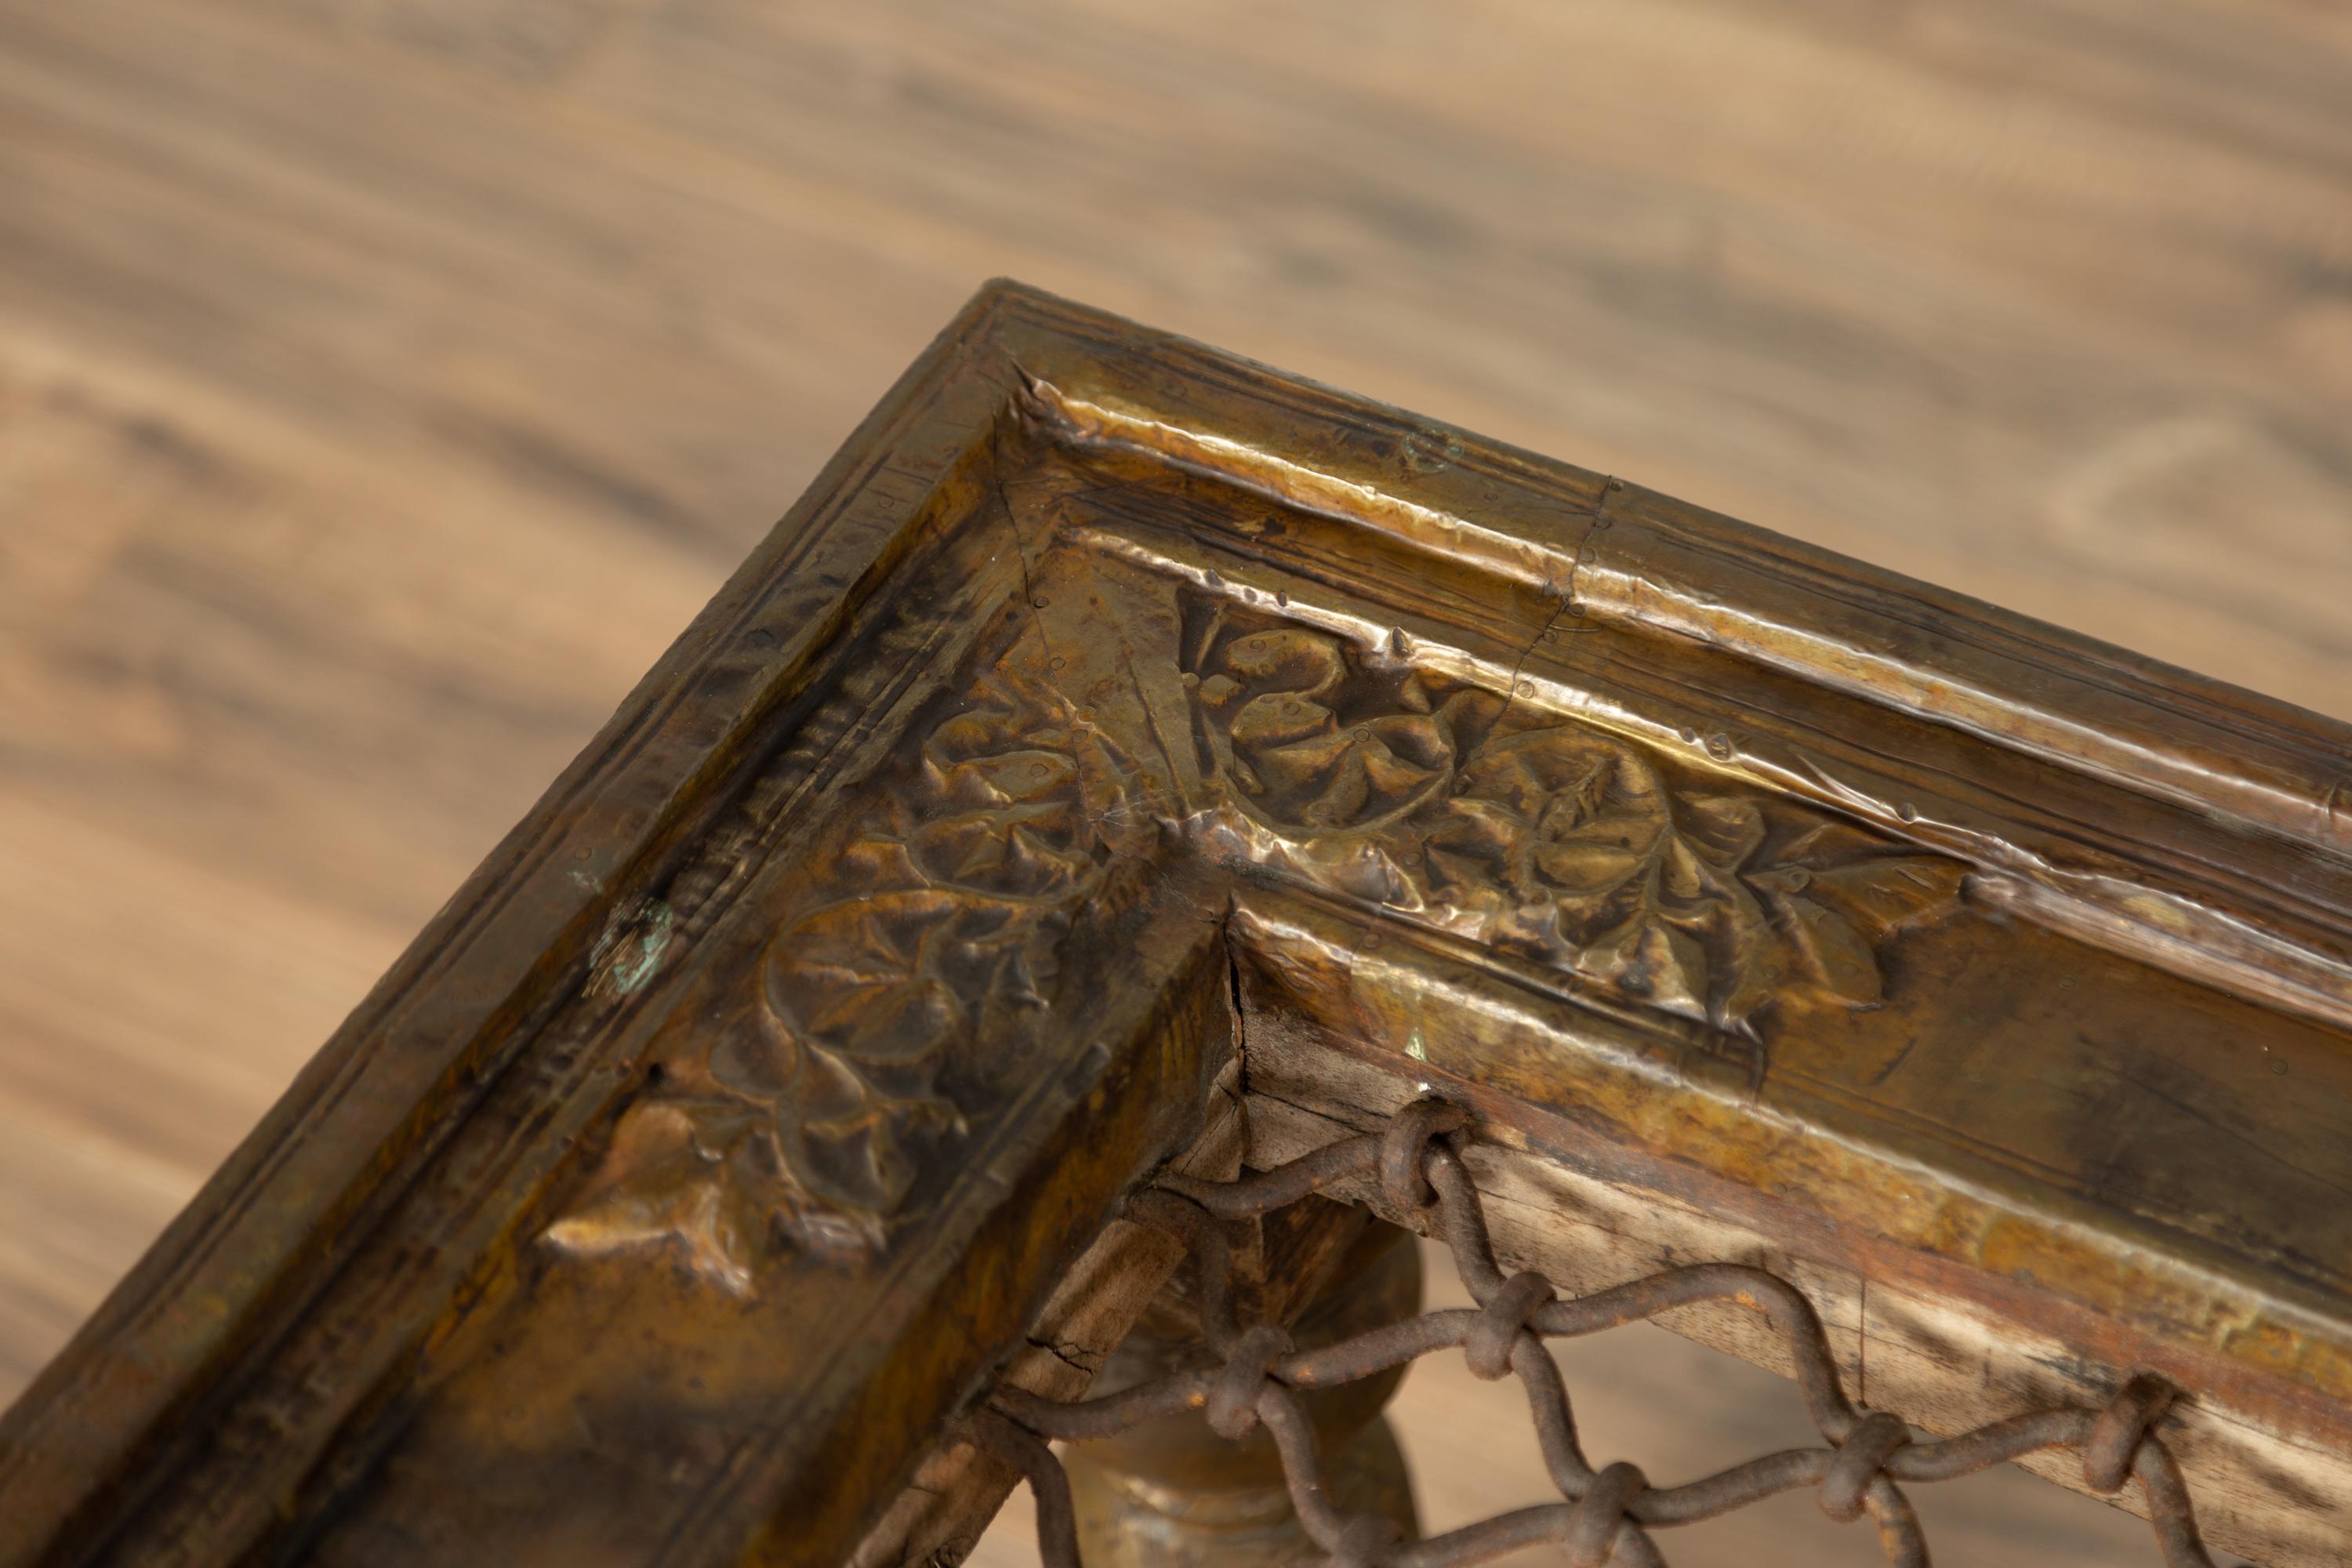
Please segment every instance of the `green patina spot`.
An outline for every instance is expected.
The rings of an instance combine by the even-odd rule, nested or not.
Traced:
[[[634,952],[625,950],[615,961],[611,973],[615,992],[625,996],[643,985],[656,971],[672,935],[674,911],[666,902],[656,900],[645,905],[641,912],[642,924]]]

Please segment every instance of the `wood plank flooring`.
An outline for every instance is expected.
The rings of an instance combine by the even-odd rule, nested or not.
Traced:
[[[0,1398],[23,1384],[980,279],[1003,272],[1563,457],[2331,712],[2352,717],[2352,14],[2293,0],[1804,1],[1191,0],[1187,3],[655,0],[0,0]],[[1488,1451],[1483,1389],[1431,1372],[1407,1390],[1433,1520],[1540,1494]],[[1990,1504],[1984,1562],[2152,1562],[2137,1524],[2067,1500],[2063,1541],[2021,1546],[2023,1480]],[[1654,1353],[1597,1368],[1653,1389],[1748,1386],[1660,1335]],[[1767,1561],[1739,1532],[1676,1562]],[[1846,1537],[1786,1562],[1870,1560]]]

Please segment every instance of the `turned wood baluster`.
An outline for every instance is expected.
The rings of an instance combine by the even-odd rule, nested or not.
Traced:
[[[1111,1438],[1073,1444],[1065,1452],[1087,1568],[1271,1568],[1318,1553],[1297,1521],[1276,1447],[1262,1426],[1234,1440],[1216,1434],[1203,1413],[1191,1410]],[[1417,1243],[1411,1235],[1355,1208],[1316,1198],[1236,1228],[1233,1258],[1234,1317],[1240,1324],[1283,1323],[1302,1350],[1314,1348],[1413,1314],[1420,1307],[1423,1279]],[[1402,1367],[1391,1373],[1304,1394],[1337,1507],[1345,1514],[1381,1513],[1411,1537],[1418,1527],[1409,1479],[1394,1432],[1381,1411],[1404,1374]],[[1195,1268],[1188,1265],[1161,1293],[1097,1376],[1090,1393],[1109,1394],[1210,1357]]]

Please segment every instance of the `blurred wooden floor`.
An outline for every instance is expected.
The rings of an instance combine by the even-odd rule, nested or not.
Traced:
[[[520,814],[902,366],[983,276],[1005,272],[2334,712],[2352,711],[2352,19],[2294,1],[1982,0],[1980,4],[1307,0],[1092,6],[1038,0],[819,6],[730,0],[0,0],[0,1398],[50,1353],[503,827]],[[1539,1495],[1538,1472],[1496,1457],[1474,1394],[1423,1379],[1411,1390],[1433,1519]],[[1603,1356],[1594,1376],[1716,1401],[1750,1384],[1657,1335],[1655,1354]],[[2068,1542],[1948,1561],[2151,1562],[2137,1526],[2067,1500]],[[1768,1561],[1737,1531],[1716,1561]]]

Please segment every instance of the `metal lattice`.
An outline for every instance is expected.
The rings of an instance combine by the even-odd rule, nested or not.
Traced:
[[[2155,1376],[2132,1377],[2104,1409],[2051,1408],[2011,1416],[1943,1440],[1916,1439],[1898,1416],[1856,1406],[1844,1395],[1820,1321],[1801,1291],[1760,1268],[1718,1264],[1674,1268],[1572,1300],[1532,1271],[1504,1277],[1495,1259],[1477,1192],[1460,1152],[1467,1115],[1443,1101],[1423,1099],[1399,1110],[1384,1131],[1345,1139],[1275,1169],[1223,1184],[1171,1177],[1130,1204],[1128,1217],[1171,1233],[1190,1248],[1208,1346],[1223,1364],[1170,1374],[1110,1396],[1066,1404],[1005,1388],[972,1423],[972,1438],[1024,1474],[1035,1496],[1040,1550],[1047,1568],[1080,1568],[1069,1481],[1045,1441],[1103,1438],[1188,1409],[1201,1410],[1219,1435],[1238,1439],[1262,1422],[1277,1447],[1297,1518],[1331,1568],[1461,1568],[1540,1542],[1561,1546],[1573,1568],[1664,1568],[1651,1531],[1709,1519],[1778,1493],[1811,1485],[1832,1521],[1872,1518],[1890,1565],[1926,1568],[1929,1552],[1916,1514],[1897,1483],[1954,1479],[2046,1447],[2079,1447],[2089,1489],[2112,1495],[2137,1476],[2168,1568],[2210,1568],[2179,1466],[2153,1429],[2175,1391]],[[1775,1452],[1686,1485],[1654,1489],[1630,1462],[1594,1468],[1580,1448],[1566,1384],[1540,1338],[1586,1335],[1708,1300],[1735,1303],[1764,1317],[1789,1348],[1807,1409],[1828,1446]],[[1431,1538],[1405,1543],[1384,1517],[1343,1515],[1332,1505],[1313,1433],[1295,1391],[1354,1382],[1444,1349],[1461,1349],[1473,1373],[1488,1381],[1515,1373],[1524,1384],[1546,1468],[1566,1501],[1522,1509]],[[1259,1215],[1367,1173],[1376,1176],[1389,1200],[1446,1239],[1476,1309],[1437,1310],[1304,1353],[1277,1325],[1240,1328],[1233,1317],[1228,1247],[1217,1221]]]

